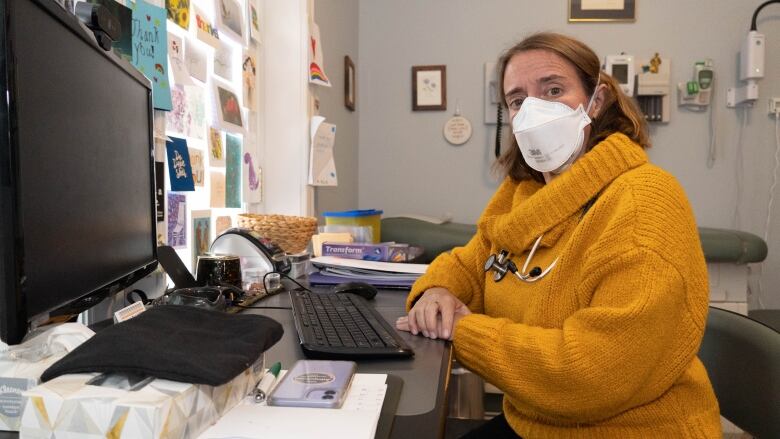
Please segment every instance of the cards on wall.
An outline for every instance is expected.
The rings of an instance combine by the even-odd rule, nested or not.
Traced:
[[[214,73],[219,76],[228,81],[232,79],[233,58],[232,56],[233,52],[232,47],[225,43],[223,41],[214,52]]]
[[[190,6],[190,0],[166,0],[167,18],[172,21],[185,30],[189,30],[190,12],[189,13]]]
[[[243,17],[240,5],[237,0],[217,0],[217,20],[219,28],[225,31],[232,33],[239,41],[243,41]]]
[[[138,0],[133,4],[132,35],[132,55],[133,65],[151,81],[153,89],[153,103],[155,108],[163,110],[171,110],[171,103],[170,86],[168,82],[167,43],[167,28],[166,19],[167,13],[165,9],[150,5],[142,0]]]
[[[168,193],[168,212],[167,239],[168,245],[176,249],[186,248],[187,244],[187,231],[186,210],[187,206],[185,194]]]
[[[206,82],[207,78],[208,65],[207,62],[207,53],[205,48],[201,47],[199,43],[194,43],[193,40],[187,39],[185,43],[185,61],[189,74],[194,78],[202,82]]]
[[[257,203],[262,202],[262,170],[256,162],[255,158],[250,152],[246,151],[243,155],[242,190],[242,197],[244,202],[249,203]]]
[[[211,210],[194,210],[191,212],[192,220],[192,267],[197,267],[197,263],[198,257],[207,253],[208,253],[211,240]]]
[[[197,34],[198,39],[210,45],[216,49],[219,47],[219,32],[212,24],[204,14],[197,6],[193,6],[194,11],[196,16]]]
[[[317,186],[336,186],[338,182],[335,165],[334,152],[334,147],[336,131],[336,125],[323,122],[325,118],[321,116],[313,116],[311,123],[311,141],[309,167],[309,184]]]
[[[186,140],[179,138],[171,137],[171,140],[166,142],[166,147],[171,190],[179,192],[184,191],[194,191],[194,183],[189,153]]]
[[[220,216],[216,218],[215,232],[215,236],[219,236],[223,232],[228,229],[232,227],[232,218],[229,216]]]
[[[205,183],[205,171],[204,156],[202,151],[198,149],[193,148],[189,148],[189,152],[192,170],[194,186],[199,187],[203,187]]]
[[[225,207],[232,208],[241,208],[241,173],[242,147],[241,138],[228,134],[226,136],[226,180]]]
[[[250,38],[257,43],[261,43],[260,28],[260,20],[259,11],[257,3],[257,0],[247,0],[248,18],[248,25]]]
[[[210,207],[215,208],[225,208],[225,193],[226,183],[225,174],[220,172],[210,172]]]
[[[173,88],[172,95],[172,110],[166,114],[166,122],[168,130],[187,137],[191,137],[199,139],[205,139],[206,125],[205,98],[203,88],[195,86],[181,86],[177,85]]]
[[[155,161],[155,193],[156,215],[156,219],[159,223],[165,220],[165,202],[164,195],[165,191],[164,176],[164,162]]]
[[[239,104],[239,101],[235,93],[228,87],[215,83],[215,93],[217,104],[217,111],[220,123],[223,129],[233,132],[239,133],[243,133],[244,129],[244,125],[243,118]]]
[[[252,111],[257,110],[256,95],[256,59],[254,55],[248,51],[244,51],[242,58],[242,72],[243,94],[243,105]]]
[[[331,85],[327,76],[324,70],[324,63],[319,28],[317,24],[312,23],[309,48],[309,58],[310,66],[309,71],[310,73],[309,82],[318,85],[330,87]]]
[[[225,156],[221,131],[215,128],[211,127],[209,129],[209,165],[213,167],[225,167]]]
[[[193,82],[188,71],[184,56],[184,43],[183,39],[169,32],[168,37],[168,44],[169,66],[173,76],[173,82],[177,85],[192,85]]]

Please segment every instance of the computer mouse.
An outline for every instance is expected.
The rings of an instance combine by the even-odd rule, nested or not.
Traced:
[[[374,298],[377,293],[377,289],[373,286],[367,283],[361,282],[346,282],[334,286],[332,291],[336,293],[350,293],[358,295],[365,299],[370,300]]]

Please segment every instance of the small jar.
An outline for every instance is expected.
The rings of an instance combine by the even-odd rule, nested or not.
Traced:
[[[243,289],[248,296],[254,296],[267,294],[263,284],[263,279],[268,270],[260,268],[252,268],[250,269],[246,269],[243,273]]]

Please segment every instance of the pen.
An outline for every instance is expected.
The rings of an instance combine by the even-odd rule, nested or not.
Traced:
[[[269,391],[273,386],[278,376],[281,369],[281,363],[276,361],[269,369],[258,384],[254,393],[254,401],[257,403],[264,401],[268,395]]]

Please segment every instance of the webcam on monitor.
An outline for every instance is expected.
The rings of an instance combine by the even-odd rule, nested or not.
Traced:
[[[112,43],[120,38],[122,33],[121,25],[118,19],[105,7],[101,5],[89,3],[84,0],[75,4],[75,14],[93,33],[100,47],[107,51],[111,51]]]

